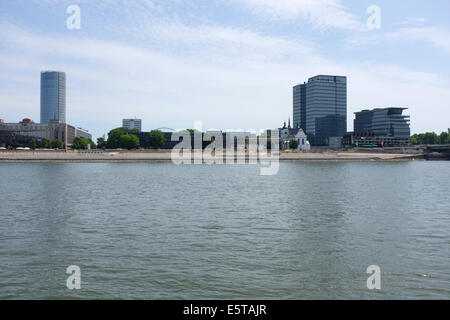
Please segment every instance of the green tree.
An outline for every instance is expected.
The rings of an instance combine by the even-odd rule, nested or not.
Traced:
[[[165,138],[163,133],[159,130],[152,130],[149,134],[150,146],[155,149],[159,149],[163,147],[165,144]]]
[[[50,142],[50,144],[51,148],[56,149],[62,149],[62,142],[60,140],[56,139],[55,139]]]
[[[111,130],[108,134],[107,145],[107,148],[112,149],[120,148],[120,137],[125,134],[125,132],[126,128],[125,128],[122,127]]]
[[[97,146],[96,145],[91,139],[88,139],[84,137],[76,137],[73,142],[72,147],[74,149],[88,149],[88,145],[90,145],[91,149],[96,149]]]
[[[443,144],[450,143],[450,128],[448,132],[443,132],[439,135],[438,135],[434,132],[429,132],[418,134],[414,134],[414,135],[410,137],[409,141],[410,143],[415,145],[422,144]]]
[[[90,146],[91,144],[91,149],[97,149],[97,146],[95,142],[94,142],[90,139],[88,139]]]
[[[442,132],[439,137],[439,143],[442,144],[446,144],[449,140],[449,133],[447,132]]]
[[[47,138],[43,138],[42,142],[42,146],[45,148],[50,148],[50,142]]]
[[[271,150],[272,145],[271,142],[271,136],[270,132],[264,131],[266,132],[261,133],[261,134],[258,138],[258,143],[261,143],[262,145],[262,139],[267,139],[266,142],[266,148],[267,150]],[[275,141],[274,142],[275,144]]]
[[[87,149],[89,141],[89,140],[83,137],[78,137],[74,138],[72,146],[73,149]]]
[[[295,150],[297,150],[299,145],[299,142],[296,140],[290,140],[289,144],[289,148]]]
[[[426,132],[423,138],[424,143],[427,144],[437,144],[439,143],[439,139],[438,135],[434,132]]]
[[[103,149],[105,149],[107,144],[104,138],[101,137],[97,139],[97,147]]]
[[[108,135],[108,139],[106,143],[106,147],[110,149],[124,148],[121,144],[120,140],[122,135],[132,134],[137,133],[140,131],[136,129],[130,129],[122,127],[120,127],[110,131]]]
[[[125,134],[125,128],[117,128],[112,130],[108,133],[107,146],[109,149],[113,149],[120,148],[120,137]]]
[[[120,135],[119,141],[120,139],[120,147],[126,149],[134,149],[139,147],[140,143],[139,139],[136,135],[132,134],[125,134],[121,136]]]
[[[37,142],[36,144],[36,139],[34,138],[32,138],[30,144],[30,148],[34,150],[35,148],[36,150]]]
[[[419,144],[419,139],[417,134],[414,134],[414,135],[410,137],[409,142],[410,144],[417,145]]]

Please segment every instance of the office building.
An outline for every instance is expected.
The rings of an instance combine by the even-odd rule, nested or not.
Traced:
[[[379,137],[410,138],[410,119],[409,115],[404,115],[402,112],[408,108],[394,107],[388,107],[384,108],[378,108],[371,110],[364,110],[355,113],[354,128],[354,133],[369,133]]]
[[[0,118],[0,146],[17,147],[28,146],[34,138],[38,144],[42,143],[44,138],[50,140],[60,140],[65,148],[71,147],[75,137],[83,137],[92,140],[92,135],[86,130],[72,126],[66,123],[66,76],[64,72],[52,71],[43,71],[41,74],[41,102],[40,123],[36,123],[28,118],[24,118],[20,123],[6,123]]]
[[[92,140],[92,135],[86,130],[63,123],[61,121],[51,120],[47,124],[37,123],[27,117],[18,123],[0,123],[0,146],[3,147],[9,146],[14,147],[18,147],[29,146],[33,137],[39,145],[45,138],[49,140],[60,140],[65,148],[70,148],[72,145],[75,137],[83,137]]]
[[[0,146],[6,147],[7,146],[17,147],[28,146],[33,138],[39,143],[45,138],[49,140],[60,140],[66,148],[71,146],[76,135],[76,128],[70,125],[63,123],[60,121],[51,120],[48,124],[37,123],[27,118],[18,123],[0,123]]]
[[[142,130],[142,120],[140,119],[123,119],[122,126],[128,129],[136,129],[140,131]]]
[[[54,71],[41,71],[40,106],[40,123],[47,124],[51,121],[59,121],[62,123],[66,123],[66,76],[64,72]]]
[[[347,80],[345,76],[319,75],[308,79],[307,83],[295,86],[293,89],[294,93],[293,101],[294,127],[299,124],[312,141],[313,145],[328,145],[331,137],[343,137],[347,129]]]
[[[75,128],[75,137],[81,137],[85,138],[89,140],[92,140],[92,134],[90,134],[87,130],[80,128]]]
[[[354,132],[350,132],[345,135],[343,139],[343,144],[347,147],[395,147],[404,146],[408,144],[410,136],[410,119],[408,115],[403,115],[403,111],[408,108],[388,107],[386,108],[379,108],[371,110],[364,110],[355,113],[354,126]]]
[[[295,128],[299,127],[304,130],[306,129],[306,83],[304,83],[293,87],[293,127]]]

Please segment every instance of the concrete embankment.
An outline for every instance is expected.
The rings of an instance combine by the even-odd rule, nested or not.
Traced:
[[[96,162],[119,161],[117,162],[127,161],[131,162],[136,161],[172,161],[171,151],[155,151],[151,150],[137,151],[95,151],[91,152],[61,151],[31,151],[0,151],[0,161],[5,162],[57,161],[80,162]],[[281,152],[279,156],[279,161],[402,161],[423,159],[423,154],[411,154],[372,152],[351,152],[318,151],[314,152]],[[224,161],[231,162],[238,159],[242,160],[243,156],[231,156],[230,158],[224,157]],[[261,157],[260,160],[276,160],[276,157]],[[248,155],[244,158],[249,159]],[[205,155],[204,160],[208,159]],[[256,158],[251,157],[252,161]]]

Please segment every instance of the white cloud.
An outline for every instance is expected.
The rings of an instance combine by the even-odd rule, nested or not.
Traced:
[[[409,38],[413,40],[415,39],[431,43],[434,46],[441,49],[450,54],[450,32],[444,29],[436,27],[425,27],[421,28],[417,27],[413,28],[403,29],[400,33]]]
[[[402,25],[422,25],[426,23],[428,23],[428,19],[423,17],[408,17],[402,21],[397,24]]]
[[[349,12],[340,0],[233,0],[231,1],[242,3],[253,9],[255,13],[276,19],[285,19],[289,20],[300,19],[304,19],[308,21],[316,28],[332,28],[357,30],[362,29],[363,25],[358,16]]]
[[[280,125],[292,112],[292,86],[317,74],[336,74],[348,76],[348,118],[350,130],[354,112],[366,107],[399,106],[409,107],[413,120],[413,131],[445,130],[448,116],[436,117],[436,114],[449,115],[441,102],[450,100],[450,89],[444,85],[445,81],[435,74],[418,72],[384,64],[365,62],[335,62],[318,54],[316,48],[305,41],[264,36],[244,29],[211,26],[191,27],[178,23],[170,24],[164,23],[160,29],[156,28],[150,38],[160,44],[143,47],[116,42],[74,36],[68,37],[43,35],[10,25],[0,25],[5,32],[0,35],[0,44],[3,48],[0,58],[0,69],[3,75],[15,75],[0,78],[0,95],[2,118],[9,120],[29,116],[37,120],[39,112],[39,71],[43,69],[66,70],[68,90],[68,118],[71,123],[90,129],[98,136],[119,125],[123,117],[143,117],[144,130],[163,126],[176,128],[191,127],[194,120],[202,120],[206,128],[267,128]]]
[[[450,54],[450,31],[446,29],[434,26],[423,26],[421,27],[405,27],[393,32],[375,33],[366,33],[362,35],[353,36],[349,41],[349,44],[353,46],[367,46],[378,45],[388,43],[413,42],[422,42],[430,44],[436,48],[440,49],[449,54]]]

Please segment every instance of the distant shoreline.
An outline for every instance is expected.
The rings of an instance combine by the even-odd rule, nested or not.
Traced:
[[[143,150],[145,151],[108,151],[102,152],[96,151],[92,152],[60,151],[0,151],[0,163],[3,162],[172,162],[170,151]],[[354,162],[367,161],[399,161],[424,160],[424,154],[385,153],[379,152],[358,152],[336,151],[314,151],[312,152],[280,152],[279,161],[298,161],[302,162],[317,161],[335,162],[350,161]],[[231,158],[224,157],[223,162],[228,163],[238,160],[243,161],[243,157],[232,156]],[[269,161],[277,160],[277,158],[268,156],[270,157],[263,157],[258,161]],[[244,159],[249,162],[248,153]],[[256,161],[253,156],[251,161]],[[205,157],[204,160],[211,159]]]

